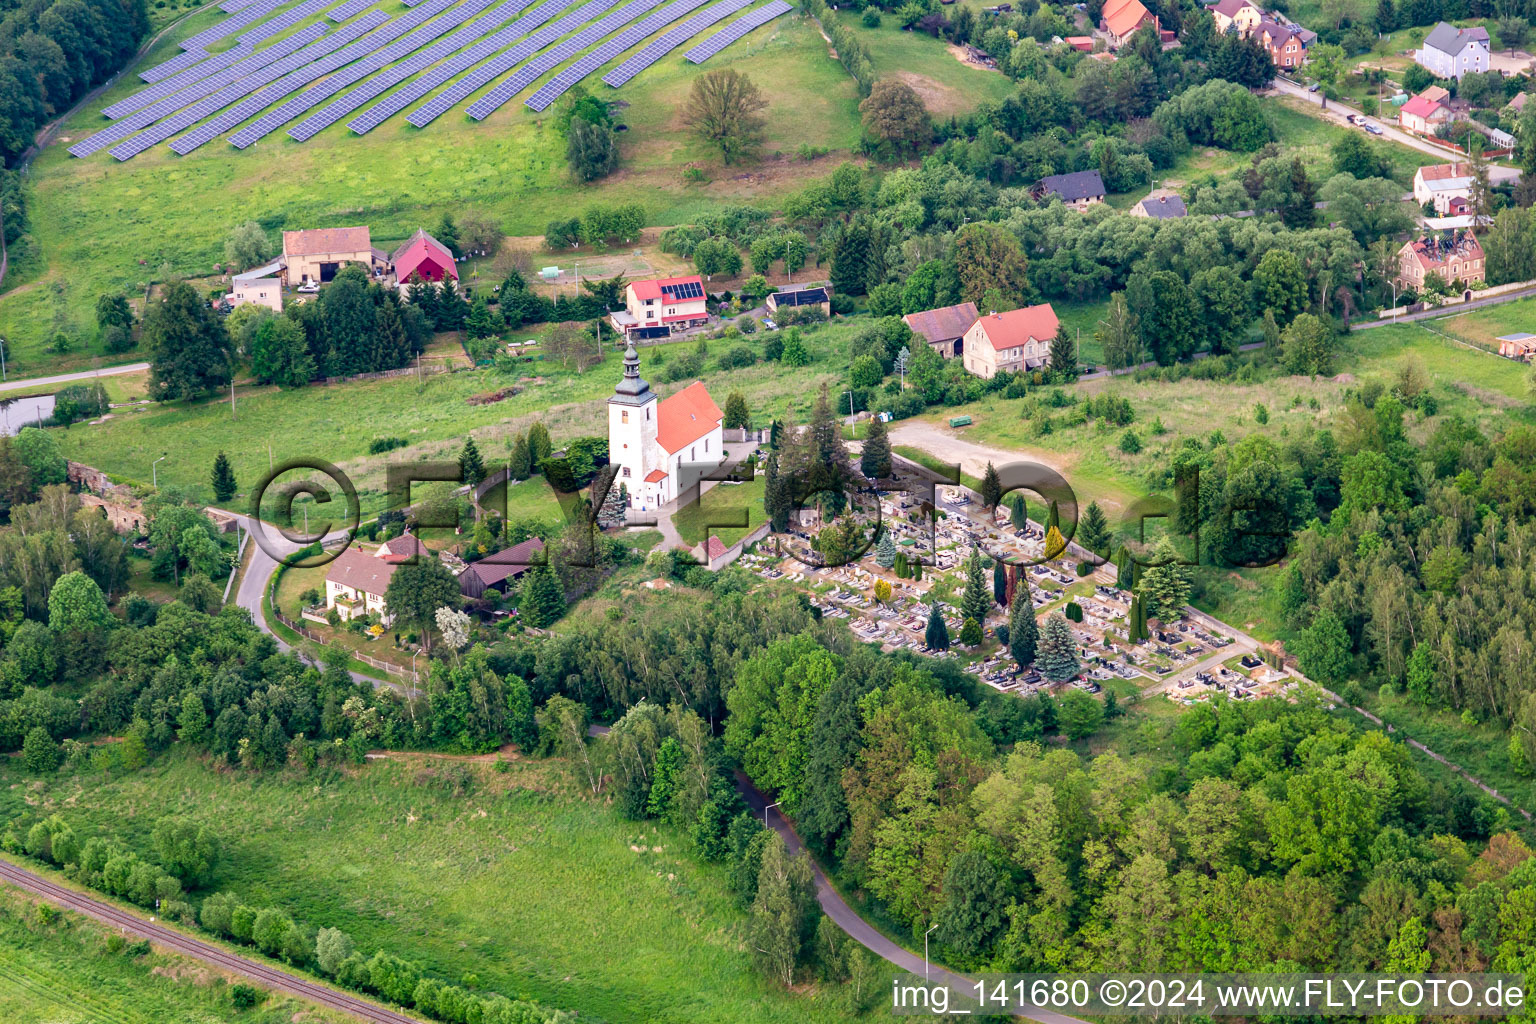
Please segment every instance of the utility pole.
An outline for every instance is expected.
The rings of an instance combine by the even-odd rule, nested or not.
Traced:
[[[5,357],[5,339],[0,336],[0,381],[6,380]]]
[[[158,489],[157,476],[157,466],[159,461],[163,461],[169,455],[163,455],[152,463],[152,485],[156,490]]]

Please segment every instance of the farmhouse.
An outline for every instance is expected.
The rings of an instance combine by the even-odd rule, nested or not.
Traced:
[[[310,229],[283,232],[283,252],[284,280],[288,286],[315,285],[331,281],[339,269],[348,264],[358,264],[371,271],[377,266],[381,271],[388,258],[371,246],[368,226]]]
[[[419,230],[394,251],[389,262],[396,280],[403,287],[408,288],[413,277],[425,282],[440,283],[446,278],[458,282],[458,273],[454,257],[451,250],[423,230]]]
[[[830,294],[830,287],[826,285],[788,285],[767,296],[766,307],[770,313],[776,313],[782,308],[793,308],[819,306],[826,317],[831,315]]]
[[[1208,7],[1215,23],[1217,32],[1221,34],[1233,32],[1241,38],[1248,38],[1263,19],[1263,12],[1247,0],[1220,0]]]
[[[632,344],[625,353],[623,377],[609,400],[609,459],[618,469],[618,482],[626,489],[630,509],[653,510],[672,501],[699,481],[706,470],[724,459],[722,415],[703,383],[698,380],[662,401],[639,374],[639,357]]]
[[[1048,176],[1041,179],[1031,190],[1038,200],[1051,195],[1057,195],[1065,205],[1081,211],[1091,205],[1103,202],[1106,194],[1102,178],[1098,169]]]
[[[230,309],[253,303],[266,307],[276,312],[282,312],[282,280],[283,265],[281,261],[277,261],[231,277],[231,289],[227,301]]]
[[[1466,212],[1465,205],[1470,196],[1473,183],[1472,169],[1470,163],[1448,163],[1420,167],[1415,174],[1413,186],[1413,199],[1421,205],[1432,204],[1436,213],[1441,216],[1452,216]]]
[[[975,303],[967,302],[961,304],[904,315],[903,319],[910,329],[924,338],[931,348],[946,358],[959,357],[963,352],[963,338],[972,325],[978,320],[979,312]]]
[[[347,549],[331,563],[326,576],[326,605],[328,609],[334,608],[343,621],[376,613],[386,626],[394,618],[386,612],[385,595],[390,580],[401,561],[382,557],[380,553],[371,554],[355,546]]]
[[[1161,220],[1187,217],[1187,209],[1183,199],[1177,195],[1150,197],[1137,203],[1130,212],[1133,217],[1144,217]]]
[[[1472,232],[1451,232],[1446,235],[1428,235],[1405,243],[1399,251],[1399,284],[1421,291],[1428,276],[1438,276],[1450,285],[1458,281],[1467,286],[1482,282],[1486,276],[1484,251]]]
[[[1159,20],[1138,0],[1109,0],[1102,9],[1100,28],[1107,38],[1110,49],[1119,49],[1144,25],[1151,24],[1155,31],[1160,31]]]
[[[509,580],[516,579],[535,565],[543,562],[544,542],[538,538],[532,538],[509,548],[496,552],[468,565],[458,578],[462,595],[471,598],[481,598],[488,589],[505,593]]]
[[[1486,29],[1480,26],[1462,29],[1442,21],[1426,36],[1422,47],[1415,52],[1414,60],[1440,78],[1453,78],[1459,81],[1462,76],[1470,72],[1487,72],[1490,66],[1489,35]]]
[[[1001,371],[1013,372],[1043,368],[1050,364],[1050,345],[1058,330],[1058,319],[1052,306],[1046,303],[1001,313],[992,312],[978,319],[966,333],[963,340],[963,355],[965,370],[988,380]]]
[[[1454,119],[1453,111],[1445,102],[1449,94],[1444,88],[1436,86],[1428,89],[1407,101],[1399,111],[1399,125],[1403,130],[1423,135],[1433,135],[1438,125]]]
[[[612,325],[623,335],[644,338],[667,337],[676,329],[701,325],[708,321],[707,297],[701,276],[691,276],[636,281],[627,285],[625,309],[611,314]]]

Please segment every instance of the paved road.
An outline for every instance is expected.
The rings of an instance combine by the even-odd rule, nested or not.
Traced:
[[[421,1024],[420,1020],[262,961],[237,955],[105,902],[96,900],[0,859],[0,880],[37,895],[60,907],[81,913],[116,928],[224,971],[249,979],[267,988],[287,993],[374,1024]]]
[[[1477,299],[1447,307],[1440,307],[1401,316],[1351,324],[1351,330],[1370,329],[1394,324],[1457,316],[1468,311],[1496,305],[1536,296],[1536,287],[1525,289],[1482,299]]]
[[[0,383],[0,392],[4,392],[57,384],[63,384],[90,379],[100,376],[112,376],[148,370],[151,365],[147,362],[132,363],[59,375],[32,378],[14,379]]]
[[[1320,107],[1321,117],[1353,130],[1359,130],[1345,120],[1346,115],[1367,116],[1360,111],[1334,100],[1328,101],[1325,108],[1322,104],[1323,98],[1321,92],[1313,93],[1303,86],[1277,77],[1273,84],[1274,89]],[[1384,130],[1382,137],[1449,162],[1456,158],[1454,153],[1394,127],[1390,122],[1378,117],[1370,117],[1371,122],[1377,124]]]

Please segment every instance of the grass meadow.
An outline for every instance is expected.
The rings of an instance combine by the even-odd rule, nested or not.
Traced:
[[[480,987],[617,1022],[816,1022],[848,1019],[838,994],[785,993],[755,972],[745,938],[746,914],[736,906],[722,867],[697,862],[686,837],[673,829],[625,820],[603,800],[581,799],[554,762],[512,762],[504,773],[484,761],[396,754],[345,774],[298,779],[230,774],[173,751],[140,772],[112,779],[64,775],[23,785],[15,766],[0,767],[0,798],[6,814],[61,811],[82,837],[106,833],[145,853],[154,820],[172,812],[204,821],[221,834],[225,853],[213,884],[254,906],[279,905],[300,921],[346,929],[363,950],[388,949],[453,980],[474,974]],[[448,782],[450,765],[463,765],[474,781],[466,794]]]

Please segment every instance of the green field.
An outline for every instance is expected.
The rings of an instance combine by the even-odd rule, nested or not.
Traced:
[[[955,56],[955,48],[946,41],[921,32],[902,29],[895,14],[886,14],[880,27],[872,29],[860,24],[860,12],[850,9],[836,14],[867,46],[878,78],[896,77],[913,88],[931,113],[941,120],[971,110],[980,102],[1000,102],[1014,92],[1013,83],[1001,72],[967,63]]]
[[[700,68],[672,54],[616,93],[599,82],[588,83],[596,94],[626,101],[623,168],[602,183],[578,184],[566,174],[562,139],[549,121],[514,99],[482,124],[468,120],[457,108],[420,131],[397,116],[361,138],[339,123],[302,145],[279,131],[242,153],[219,139],[182,159],[161,145],[121,165],[105,152],[75,160],[65,147],[107,124],[98,110],[143,86],[131,72],[63,126],[59,140],[33,163],[30,220],[42,257],[13,267],[0,300],[0,335],[8,339],[12,373],[37,374],[88,367],[97,349],[92,308],[99,293],[120,288],[139,298],[167,262],[176,276],[208,276],[223,258],[222,241],[234,225],[255,218],[270,230],[366,223],[379,248],[436,222],[442,211],[485,210],[511,235],[539,235],[548,221],[601,203],[640,202],[650,224],[674,224],[726,203],[775,201],[834,166],[858,140],[857,91],[849,76],[830,56],[813,20],[791,14],[755,32]],[[677,124],[678,111],[696,75],[727,66],[749,73],[769,98],[767,142],[761,163],[728,168]],[[213,8],[176,27],[140,65],[157,64],[177,52],[175,42],[228,15]],[[42,349],[60,318],[80,332],[83,341],[63,356]],[[802,144],[829,148],[835,155],[806,164],[793,156]],[[712,179],[705,184],[686,184],[680,172],[693,162]]]
[[[489,763],[404,755],[346,774],[320,778],[230,775],[173,752],[141,772],[110,780],[63,775],[39,784],[8,764],[0,770],[5,815],[60,810],[81,836],[110,833],[144,853],[154,820],[171,812],[205,821],[222,836],[226,853],[213,884],[252,905],[278,904],[300,921],[343,928],[366,950],[387,948],[453,980],[474,973],[483,989],[597,1016],[607,1021],[812,1022],[846,1019],[837,993],[785,993],[755,971],[745,939],[745,913],[736,907],[722,868],[697,862],[684,835],[658,825],[625,821],[606,801],[579,799],[552,763],[516,762],[509,773],[493,771]],[[447,774],[457,764],[472,773],[472,789],[456,796]]]
[[[262,992],[263,1001],[253,1010],[238,1010],[232,1004],[229,978],[194,960],[158,951],[133,956],[119,936],[86,917],[61,911],[45,924],[37,902],[7,887],[0,894],[0,1018],[8,1024],[202,1024],[239,1021],[254,1024],[303,1021],[313,1024],[340,1024],[353,1018],[320,1009],[299,999]]]

